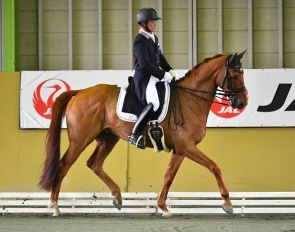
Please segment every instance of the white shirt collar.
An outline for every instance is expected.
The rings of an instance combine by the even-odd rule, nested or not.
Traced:
[[[155,35],[152,33],[148,33],[141,28],[140,27],[139,33],[142,34],[147,38],[151,38],[153,41],[154,43],[155,41]]]

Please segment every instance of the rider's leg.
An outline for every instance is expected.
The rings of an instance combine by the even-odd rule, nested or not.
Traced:
[[[159,107],[159,101],[156,87],[156,83],[158,79],[152,76],[148,84],[146,91],[146,99],[149,104],[147,105],[138,117],[138,118],[132,131],[131,137],[130,135],[129,138],[128,142],[139,148],[144,149],[145,149],[145,143],[144,130],[148,122],[154,113]]]
[[[145,145],[144,130],[149,120],[154,113],[153,108],[153,104],[151,103],[149,103],[144,109],[139,116],[132,131],[131,137],[130,135],[129,138],[128,142],[134,145],[139,148],[144,149],[145,149],[146,146]]]
[[[159,82],[159,79],[158,79],[153,76],[152,75],[146,89],[146,99],[147,103],[152,103],[153,105],[153,110],[156,111],[157,111],[160,105],[160,100],[159,102],[158,94],[156,86],[156,83]]]

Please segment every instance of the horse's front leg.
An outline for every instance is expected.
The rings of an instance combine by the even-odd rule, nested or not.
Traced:
[[[227,213],[231,214],[233,213],[233,209],[232,204],[229,197],[229,193],[224,183],[222,178],[222,174],[220,169],[216,163],[210,159],[194,145],[190,146],[186,146],[191,148],[186,150],[184,153],[185,156],[191,160],[196,162],[209,169],[214,175],[217,181],[221,195],[225,201],[223,205],[223,210]]]
[[[172,215],[169,211],[166,204],[166,201],[169,189],[180,166],[184,158],[184,156],[181,156],[177,154],[173,151],[168,167],[164,180],[164,184],[157,203],[159,208],[163,211],[163,215],[162,216],[167,218],[172,216]]]

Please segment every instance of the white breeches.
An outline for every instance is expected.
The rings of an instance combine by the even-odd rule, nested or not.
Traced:
[[[152,103],[153,105],[153,110],[155,111],[159,109],[160,104],[156,87],[156,83],[159,82],[159,79],[153,76],[151,76],[148,84],[146,90],[146,99],[147,103]]]

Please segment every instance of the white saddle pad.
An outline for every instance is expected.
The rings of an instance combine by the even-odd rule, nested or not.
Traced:
[[[123,104],[126,93],[126,87],[121,87],[120,93],[118,99],[116,111],[119,118],[124,121],[132,122],[136,122],[137,118],[137,116],[133,114],[122,112]],[[164,84],[166,91],[164,102],[163,109],[157,120],[156,120],[159,123],[161,123],[165,118],[166,117],[169,105],[170,95],[170,86],[168,83],[164,82]],[[151,121],[155,121],[155,120],[153,120]]]

